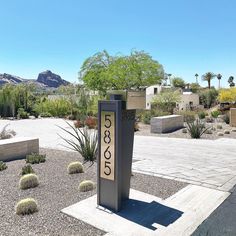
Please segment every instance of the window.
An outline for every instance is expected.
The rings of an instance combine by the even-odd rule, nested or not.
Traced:
[[[154,88],[154,94],[157,94],[157,88]]]

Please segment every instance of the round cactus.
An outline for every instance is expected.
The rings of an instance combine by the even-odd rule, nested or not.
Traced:
[[[19,183],[20,189],[27,189],[37,187],[39,185],[39,181],[37,175],[35,174],[27,174],[23,176],[22,176]]]
[[[86,181],[82,181],[79,186],[79,191],[84,192],[90,191],[94,189],[95,187],[95,185],[92,181],[88,180],[84,180]]]
[[[82,173],[84,172],[83,165],[79,162],[73,162],[69,164],[67,168],[67,170],[69,174]]]
[[[230,130],[224,130],[224,134],[230,134]]]
[[[29,214],[33,214],[33,213],[38,211],[38,206],[36,201],[32,198],[27,198],[22,200],[21,200],[17,203],[16,208],[16,214],[21,215]]]
[[[224,136],[224,133],[220,132],[219,133],[218,131],[217,136]]]

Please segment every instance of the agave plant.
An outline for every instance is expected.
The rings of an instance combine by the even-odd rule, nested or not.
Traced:
[[[211,128],[209,127],[206,128],[204,123],[202,122],[198,119],[194,120],[196,121],[187,122],[187,129],[191,137],[192,138],[196,139],[200,139],[203,134],[208,130]]]
[[[16,134],[17,133],[13,130],[8,129],[6,128],[10,125],[8,123],[7,126],[6,124],[0,132],[0,139],[8,139],[14,137]]]
[[[72,150],[76,151],[83,157],[84,161],[84,163],[88,162],[92,162],[93,163],[96,159],[98,151],[98,138],[97,131],[95,130],[90,130],[86,127],[81,128],[77,128],[70,124],[71,123],[66,122],[68,126],[73,130],[71,131],[59,126],[58,127],[70,135],[72,139],[68,139],[63,137],[59,135],[68,145],[66,147]]]

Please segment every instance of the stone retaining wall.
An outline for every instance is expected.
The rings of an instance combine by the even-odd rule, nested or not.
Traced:
[[[169,116],[153,117],[151,120],[151,133],[165,133],[172,132],[178,129],[183,128],[183,116],[179,115],[167,115]]]
[[[38,153],[39,151],[39,139],[37,138],[30,138],[23,137],[19,138],[14,138],[2,140],[0,140],[0,161],[6,161],[18,159],[22,159],[26,157],[26,155],[33,153]]]

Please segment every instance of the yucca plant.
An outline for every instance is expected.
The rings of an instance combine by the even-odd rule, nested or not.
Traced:
[[[192,138],[196,139],[200,139],[203,134],[208,130],[211,128],[209,127],[206,128],[204,123],[202,122],[198,119],[194,120],[196,121],[187,122],[187,129],[191,137]]]
[[[8,124],[4,126],[0,132],[0,139],[8,139],[14,137],[16,134],[17,133],[13,130],[8,129],[6,128],[10,125]]]
[[[98,137],[97,132],[95,129],[94,131],[90,130],[86,127],[81,128],[77,128],[70,124],[71,123],[66,122],[68,126],[73,130],[71,131],[59,126],[58,127],[70,135],[72,139],[67,139],[59,135],[69,146],[65,146],[68,148],[76,151],[83,157],[84,161],[84,163],[88,162],[92,162],[92,163],[96,160],[98,149]]]

